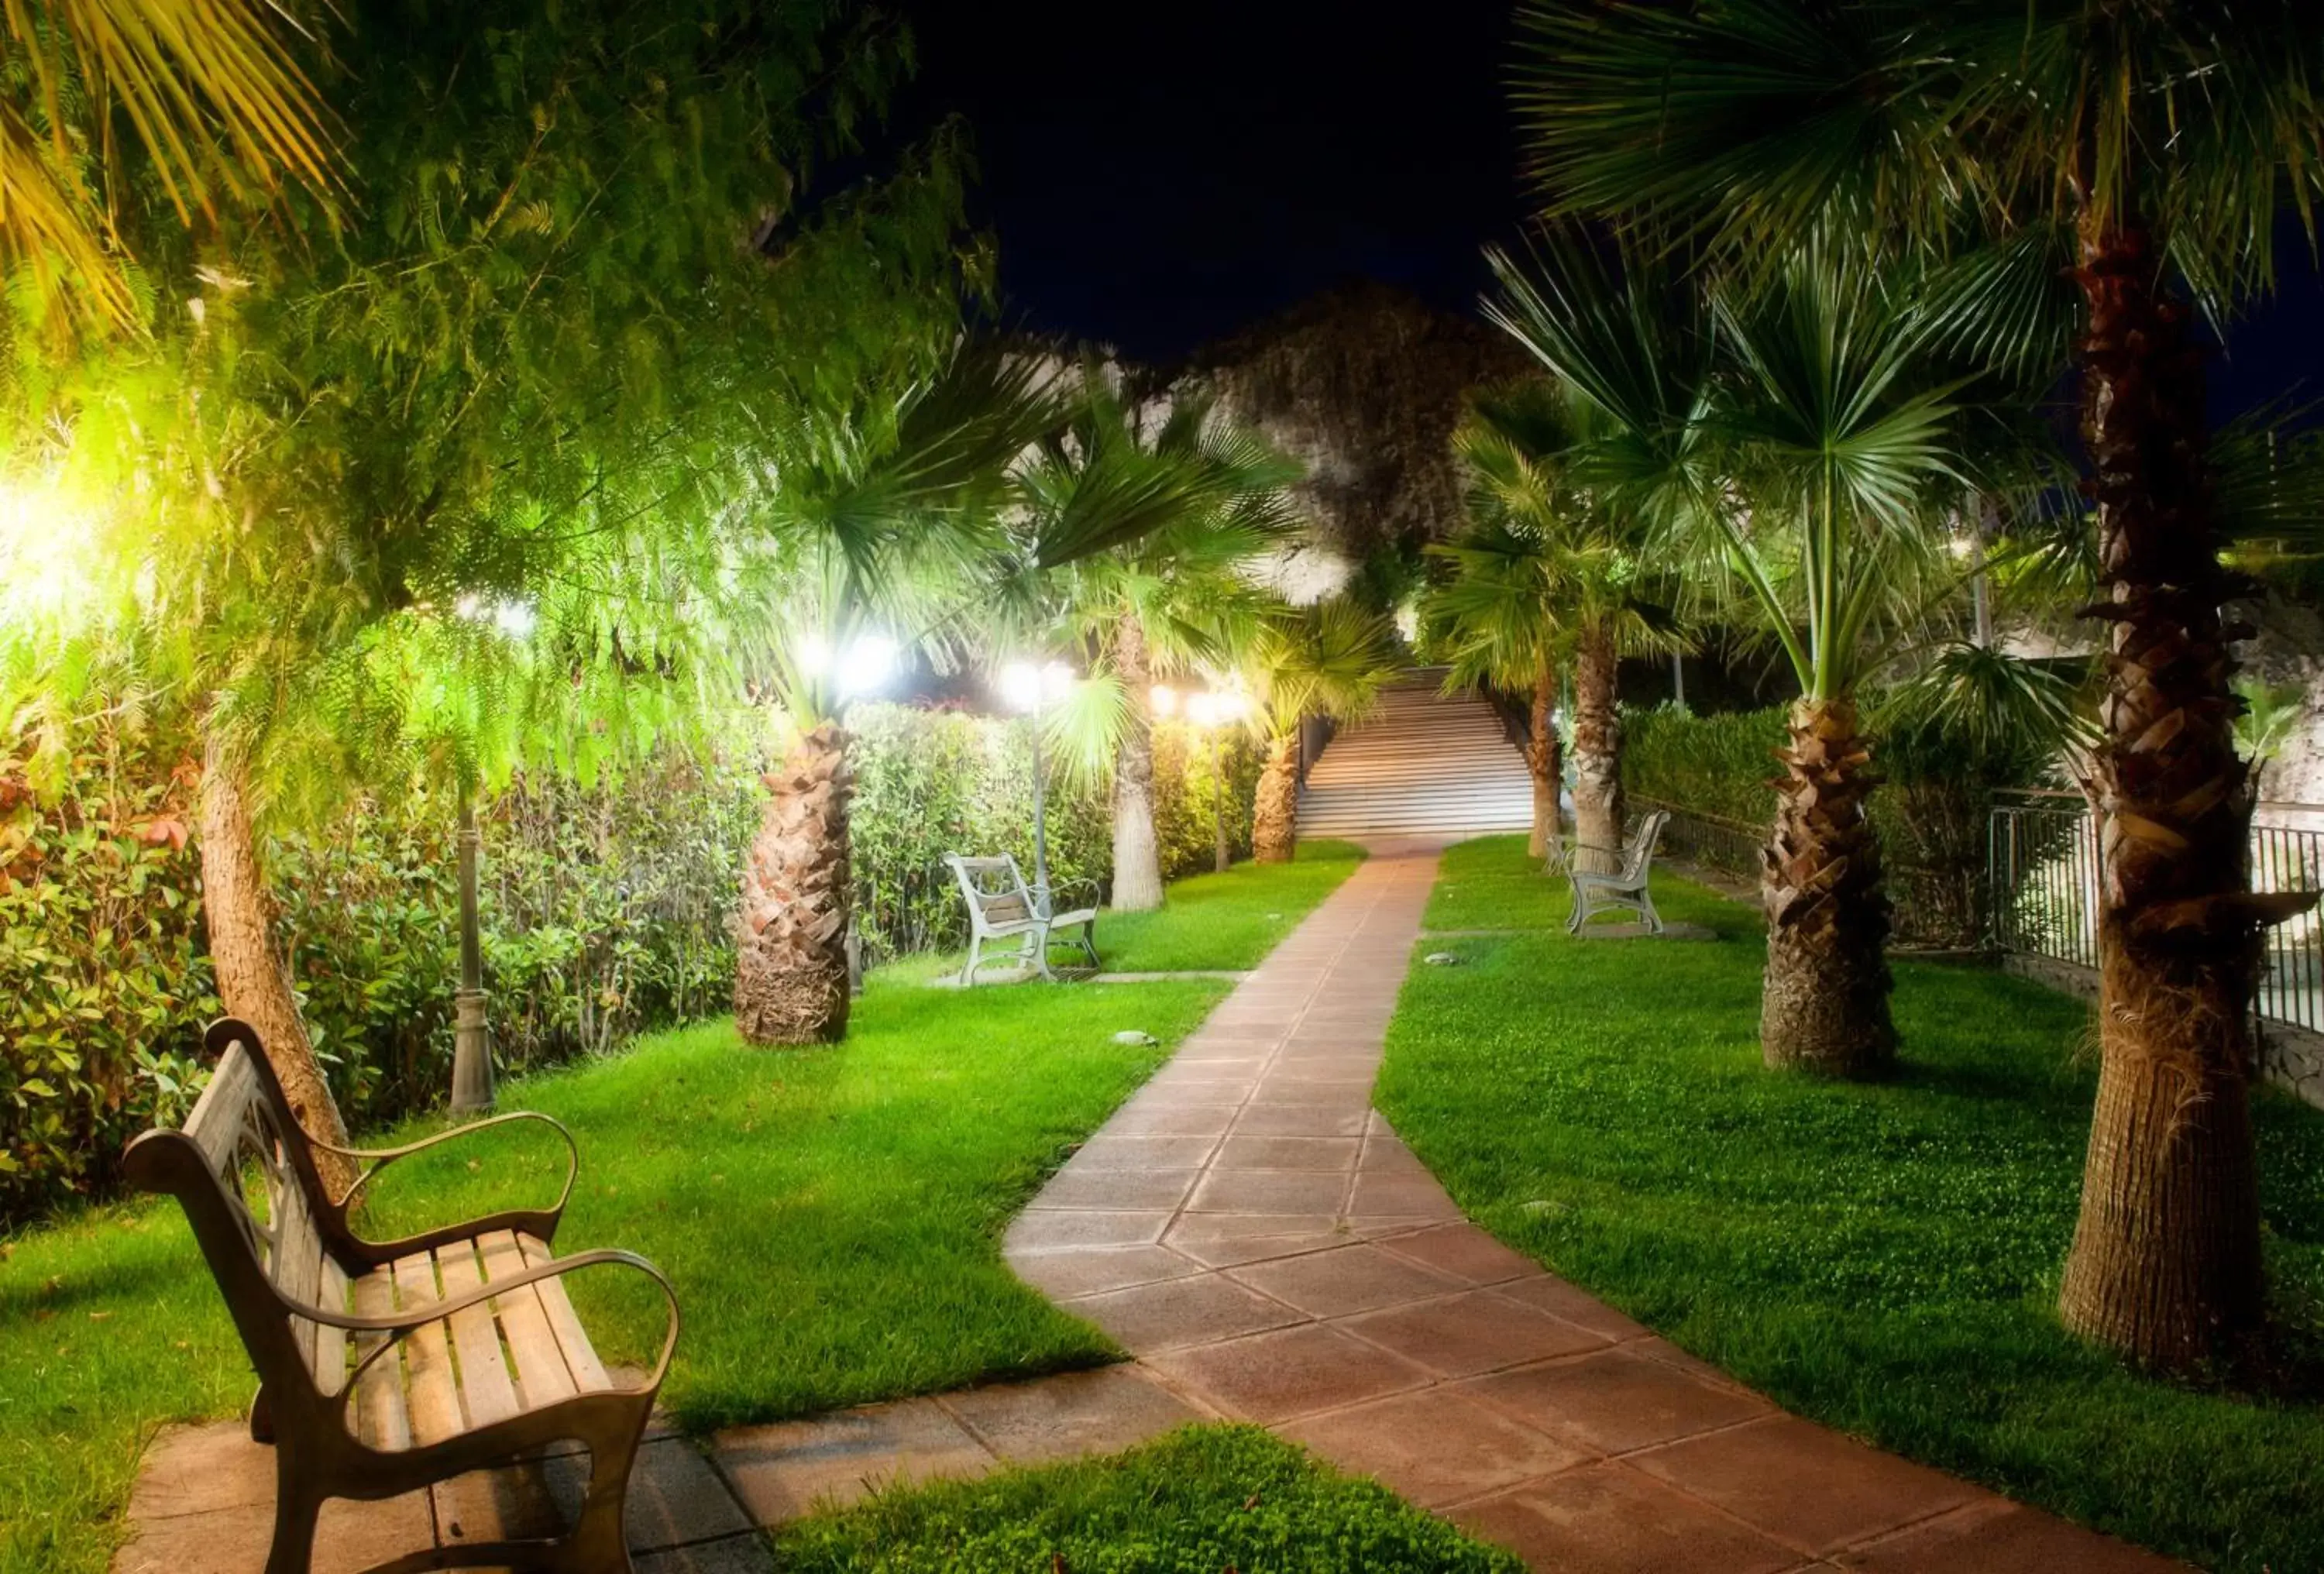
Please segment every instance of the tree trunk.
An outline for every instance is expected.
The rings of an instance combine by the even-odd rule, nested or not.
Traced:
[[[752,1044],[783,1045],[838,1042],[846,1034],[851,996],[846,943],[852,888],[848,810],[853,787],[845,732],[836,723],[825,722],[802,734],[779,769],[763,778],[771,794],[744,869],[734,1001],[738,1030]]]
[[[2202,354],[2189,334],[2188,311],[2162,285],[2160,240],[2135,223],[2107,234],[2085,226],[2078,279],[2086,298],[2089,333],[2080,347],[2089,494],[2098,508],[2104,597],[2089,614],[2110,621],[2107,684],[2087,788],[2098,823],[2101,1067],[2078,1225],[2061,1287],[2060,1312],[2067,1326],[2153,1367],[2181,1371],[2246,1352],[2264,1316],[2260,1220],[2247,1088],[2254,1054],[2246,1023],[2264,925],[2297,911],[2294,902],[2250,895],[2248,853],[2252,784],[2233,747],[2232,640],[2249,632],[2225,621],[2221,604],[2241,588],[2218,564],[2209,509]]]
[[[267,886],[248,805],[244,767],[214,738],[208,741],[200,795],[198,835],[203,907],[210,957],[223,1008],[254,1029],[299,1123],[310,1137],[342,1146],[348,1145],[347,1132],[306,1030],[274,932],[276,907]],[[318,1150],[314,1155],[319,1174],[334,1196],[344,1196],[355,1180],[352,1161]]]
[[[1562,833],[1560,799],[1563,769],[1560,741],[1554,723],[1556,685],[1554,671],[1545,660],[1536,678],[1532,698],[1529,741],[1525,753],[1532,781],[1533,796],[1532,828],[1528,847],[1529,856],[1537,861],[1545,859]]]
[[[1255,793],[1253,824],[1253,853],[1257,863],[1291,862],[1295,855],[1296,836],[1298,732],[1295,729],[1273,741]]]
[[[1124,609],[1114,634],[1117,669],[1127,692],[1129,723],[1117,753],[1114,786],[1111,906],[1117,911],[1144,911],[1160,907],[1165,902],[1153,807],[1153,763],[1150,709],[1151,667],[1142,626],[1135,613]]]
[[[1576,776],[1574,796],[1577,835],[1575,867],[1587,871],[1611,872],[1619,870],[1626,814],[1619,772],[1619,728],[1616,703],[1618,657],[1610,629],[1586,631],[1576,654],[1573,753]]]
[[[1780,800],[1771,838],[1762,855],[1762,896],[1767,920],[1767,953],[1763,996],[1762,1044],[1766,1063],[1851,1078],[1877,1077],[1893,1065],[1896,1043],[1889,1005],[1891,977],[1883,953],[1890,911],[1881,884],[1877,843],[1864,805],[1875,785],[1853,699],[1794,702],[1789,718],[1789,741],[1778,754],[1784,774],[1774,783]]]

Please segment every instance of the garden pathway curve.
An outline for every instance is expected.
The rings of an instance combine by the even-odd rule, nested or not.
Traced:
[[[1775,1574],[1785,1569],[2126,1571],[2180,1566],[1789,1415],[1468,1223],[1434,1177],[1370,1107],[1371,1082],[1437,867],[1434,845],[1376,844],[1371,857],[1225,1000],[1163,1070],[1064,1166],[1009,1234],[1008,1256],[1019,1275],[1112,1334],[1165,1388],[1200,1409],[1266,1426],[1562,1574]]]
[[[1105,1329],[1136,1357],[1132,1363],[719,1433],[706,1451],[659,1427],[641,1451],[627,1516],[638,1574],[764,1574],[771,1560],[756,1530],[906,1477],[925,1480],[1122,1449],[1189,1420],[1222,1417],[1261,1423],[1560,1574],[1781,1574],[1847,1569],[1888,1574],[2126,1574],[2181,1567],[1794,1418],[1467,1223],[1434,1179],[1370,1107],[1371,1084],[1437,865],[1433,845],[1382,843],[1216,1010],[1163,1069],[1063,1166],[1008,1233],[1010,1265],[1060,1305]],[[272,1518],[272,1459],[235,1423],[166,1431],[144,1458],[115,1574],[256,1574]],[[578,1495],[579,1460],[556,1458],[542,1470],[481,1473],[386,1504],[326,1505],[315,1574],[346,1574],[412,1547],[554,1533]]]

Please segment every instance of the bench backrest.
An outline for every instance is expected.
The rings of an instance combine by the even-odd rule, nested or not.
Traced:
[[[338,1221],[317,1172],[310,1148],[253,1029],[230,1017],[211,1025],[205,1041],[217,1059],[209,1082],[180,1129],[147,1131],[132,1141],[125,1155],[126,1175],[139,1188],[178,1197],[261,1380],[278,1396],[293,1385],[329,1396],[345,1385],[345,1333],[290,1312],[283,1302],[345,1309],[349,1279],[329,1247]]]
[[[945,861],[953,870],[972,911],[986,928],[1026,922],[1037,916],[1031,894],[1012,856],[972,857],[948,853]]]
[[[1637,826],[1623,858],[1622,879],[1628,883],[1643,882],[1646,878],[1657,839],[1669,816],[1668,811],[1657,810],[1649,814]]]

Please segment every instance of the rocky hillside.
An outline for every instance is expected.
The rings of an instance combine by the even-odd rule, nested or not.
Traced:
[[[1477,385],[1527,374],[1532,363],[1500,334],[1481,320],[1448,314],[1388,286],[1365,281],[1325,292],[1196,354],[1176,378],[1203,380],[1216,391],[1224,413],[1255,427],[1308,468],[1299,493],[1310,520],[1310,540],[1279,565],[1276,581],[1297,599],[1311,599],[1339,588],[1359,563],[1385,548],[1414,546],[1449,536],[1461,518],[1461,483],[1449,443],[1466,392]]]

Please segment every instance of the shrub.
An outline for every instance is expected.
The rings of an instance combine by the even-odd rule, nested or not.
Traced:
[[[1995,792],[2041,780],[2045,760],[2039,751],[1978,745],[1932,723],[1895,720],[1872,739],[1873,764],[1885,783],[1868,800],[1900,939],[1926,946],[1967,947],[1983,944],[1986,932],[1986,825]],[[1773,818],[1774,752],[1784,742],[1786,706],[1697,716],[1668,705],[1625,713],[1622,769],[1626,789],[1687,814],[1734,824],[1680,831],[1691,854],[1740,876],[1757,877],[1757,849]]]

